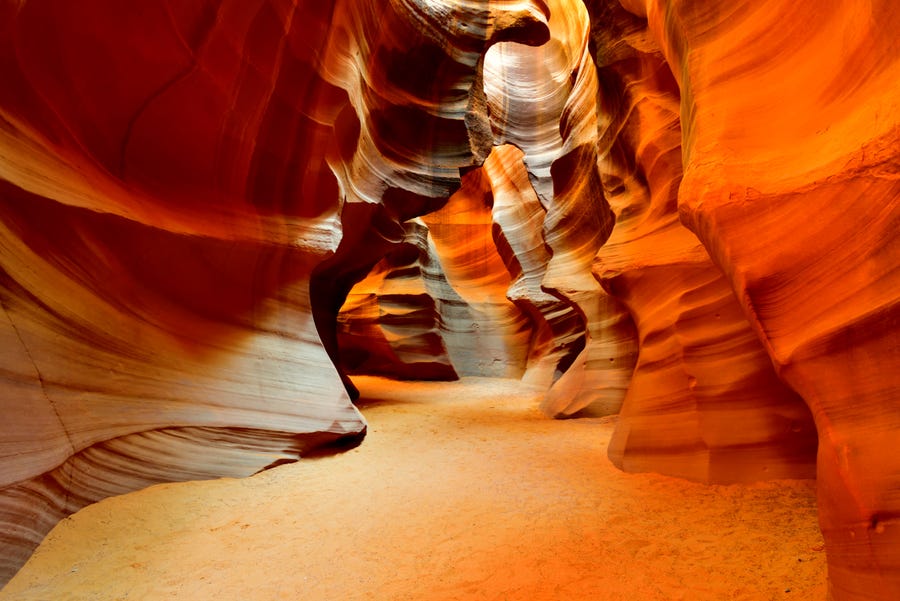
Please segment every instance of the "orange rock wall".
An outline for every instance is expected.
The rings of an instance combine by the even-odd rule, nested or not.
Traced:
[[[481,58],[490,44],[508,39],[537,44],[548,38],[543,5],[501,0],[465,6],[435,3],[223,1],[202,3],[154,2],[136,6],[111,0],[90,0],[84,3],[0,1],[0,290],[3,312],[0,405],[6,418],[0,428],[0,512],[1,578],[9,577],[56,520],[89,502],[159,481],[247,474],[301,455],[308,447],[339,437],[360,435],[366,427],[335,370],[335,315],[351,285],[404,239],[403,220],[440,206],[460,184],[459,168],[476,164],[490,151],[479,76]]]
[[[898,524],[900,460],[894,450],[900,419],[900,317],[897,231],[900,224],[900,124],[900,5],[886,0],[850,2],[744,2],[631,0],[620,3],[637,17],[646,18],[651,38],[659,47],[679,89],[683,176],[677,198],[680,220],[695,233],[724,275],[779,375],[810,406],[819,437],[817,467],[820,521],[826,542],[832,597],[840,600],[900,598],[900,528]]]
[[[517,377],[549,390],[542,407],[549,416],[566,416],[581,412],[607,414],[619,411],[634,363],[635,345],[633,326],[625,308],[605,292],[589,272],[593,256],[612,228],[612,214],[603,198],[596,163],[597,129],[595,103],[597,76],[588,49],[589,20],[585,8],[578,0],[550,1],[549,42],[537,47],[502,42],[491,47],[484,57],[484,112],[495,146],[480,169],[467,172],[462,186],[441,209],[423,216],[435,252],[428,261],[440,274],[407,273],[421,280],[402,304],[419,303],[417,290],[427,290],[439,315],[423,324],[419,312],[405,313],[406,318],[375,308],[388,293],[378,275],[357,284],[339,318],[346,324],[341,339],[348,362],[354,353],[372,356],[362,332],[372,333],[371,340],[391,338],[400,320],[408,333],[391,344],[406,344],[412,331],[420,340],[431,331],[441,331],[450,361],[458,374]],[[411,366],[395,355],[380,365],[362,363],[356,370],[405,377]],[[370,308],[363,313],[355,303],[364,300]],[[451,289],[437,287],[438,280],[445,281]]]
[[[138,13],[112,1],[86,4],[2,3],[0,122],[0,219],[4,370],[1,380],[3,467],[0,483],[0,574],[11,575],[56,520],[92,501],[166,480],[246,475],[300,455],[310,445],[363,431],[366,424],[350,402],[312,324],[308,286],[310,271],[334,248],[338,183],[322,158],[311,158],[309,149],[291,149],[290,139],[330,138],[335,114],[348,104],[347,93],[321,79],[308,51],[283,49],[302,40],[324,45],[325,35],[285,29],[277,10],[266,4],[177,11],[160,2]],[[310,164],[302,176],[294,169],[298,161]],[[325,23],[326,15],[314,15],[311,23]],[[310,96],[296,98],[298,83]]]
[[[491,189],[493,208],[494,237],[511,280],[506,292],[507,298],[532,319],[533,331],[526,370],[521,379],[547,390],[567,371],[586,345],[587,330],[583,317],[572,303],[545,290],[542,284],[551,255],[544,239],[544,224],[546,213],[524,162],[524,153],[515,146],[504,144],[495,148],[484,164],[483,171]]]
[[[520,378],[525,371],[533,329],[532,320],[507,297],[511,277],[495,240],[492,211],[493,198],[490,185],[482,169],[474,169],[463,176],[461,188],[451,196],[442,209],[406,222],[405,226],[411,234],[406,248],[385,258],[361,281],[354,285],[338,316],[340,365],[352,373],[378,373],[399,378],[426,379],[455,379],[459,376],[478,376]]]
[[[626,470],[652,470],[714,482],[809,475],[811,452],[818,438],[816,475],[834,599],[900,599],[900,460],[893,449],[900,426],[900,323],[897,231],[900,224],[900,6],[891,0],[721,2],[717,0],[584,0],[453,2],[446,0],[149,2],[0,0],[0,354],[0,459],[0,579],[11,574],[57,519],[92,501],[159,481],[247,474],[302,455],[310,446],[363,433],[366,424],[349,401],[355,389],[336,365],[439,378],[474,372],[519,377],[548,388],[542,409],[551,416],[622,411],[610,457]]]
[[[489,51],[485,60],[485,89],[497,144],[512,144],[524,151],[522,161],[535,191],[546,211],[541,232],[549,259],[539,268],[540,293],[553,295],[571,308],[583,322],[584,342],[576,356],[566,358],[567,368],[555,374],[542,406],[544,413],[558,418],[586,411],[601,414],[615,413],[620,409],[634,364],[636,351],[634,327],[625,308],[602,289],[590,273],[592,259],[612,230],[614,217],[604,198],[597,165],[597,75],[588,48],[590,23],[583,3],[572,0],[550,1],[550,42],[534,49],[514,44],[498,44]],[[550,312],[559,310],[549,305]]]
[[[679,89],[663,56],[648,34],[646,22],[623,9],[616,0],[592,5],[593,35],[601,89],[598,106],[601,117],[601,171],[606,197],[618,216],[612,234],[596,256],[593,271],[607,289],[629,307],[640,336],[640,354],[608,453],[615,464],[628,472],[655,471],[705,482],[727,483],[772,478],[807,478],[815,475],[816,434],[812,418],[803,400],[778,380],[764,349],[742,311],[723,273],[715,266],[697,238],[678,221],[678,190],[682,179]]]
[[[442,310],[444,304],[457,302],[457,298],[449,298],[453,289],[447,284],[429,237],[428,229],[419,219],[407,221],[404,242],[375,265],[367,276],[352,288],[338,315],[337,339],[339,352],[339,365],[350,374],[379,374],[398,379],[429,380],[455,380],[459,377],[448,353]]]
[[[506,298],[511,279],[494,239],[492,212],[493,197],[490,185],[481,168],[468,172],[462,179],[462,186],[440,210],[422,217],[427,226],[448,283],[459,300],[444,306],[444,325],[449,330],[448,351],[461,374],[521,378],[525,370],[532,329],[529,318]]]

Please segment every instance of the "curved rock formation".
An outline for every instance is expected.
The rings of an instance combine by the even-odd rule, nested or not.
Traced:
[[[585,0],[594,23],[577,0],[391,0],[154,2],[10,0],[0,3],[0,353],[0,404],[6,417],[0,428],[0,579],[10,575],[58,518],[98,498],[165,480],[247,474],[300,456],[311,446],[364,433],[365,423],[349,401],[354,389],[335,362],[367,369],[446,378],[465,372],[520,377],[550,388],[542,409],[554,416],[619,410],[634,365],[636,324],[641,352],[611,454],[625,470],[653,469],[709,482],[807,475],[816,432],[820,512],[835,600],[900,598],[900,459],[892,450],[900,424],[900,277],[897,232],[900,228],[900,7],[893,0],[722,2],[718,0]]]
[[[428,228],[447,281],[458,300],[447,304],[443,317],[444,326],[449,332],[448,351],[460,374],[520,378],[525,370],[532,330],[531,320],[506,297],[511,279],[495,241],[492,213],[493,198],[490,184],[482,168],[468,172],[462,179],[462,186],[442,209],[422,217]]]
[[[646,22],[625,11],[616,0],[592,3],[593,37],[601,88],[601,170],[606,196],[618,217],[611,236],[596,256],[594,272],[607,288],[628,306],[639,332],[640,354],[608,453],[614,463],[627,471],[654,471],[705,482],[726,483],[774,478],[814,478],[816,435],[810,412],[800,398],[778,380],[762,345],[752,330],[722,272],[712,262],[697,238],[677,220],[678,189],[682,176],[678,87],[663,57],[647,33]]]
[[[582,3],[575,0],[554,0],[548,3],[551,13],[549,43],[533,49],[514,44],[498,44],[489,51],[485,60],[485,87],[497,144],[514,144],[524,152],[523,161],[539,198],[547,211],[542,233],[550,258],[542,270],[540,292],[556,296],[575,311],[584,325],[584,346],[576,356],[565,359],[565,370],[559,370],[541,407],[549,416],[569,416],[589,407],[598,414],[616,413],[621,405],[635,359],[634,330],[625,308],[604,292],[589,271],[593,257],[612,229],[613,216],[604,199],[596,163],[597,129],[595,102],[598,78],[588,50],[589,19]],[[538,293],[531,302],[542,303],[548,312],[545,318],[555,319],[560,305],[546,304]],[[566,333],[554,345],[566,349],[573,333]]]
[[[443,209],[404,223],[408,233],[402,246],[380,261],[366,278],[353,287],[338,317],[339,364],[351,373],[383,374],[402,379],[456,379],[459,375],[520,378],[525,369],[532,329],[530,319],[506,298],[510,277],[494,239],[491,212],[492,199],[491,190],[481,169],[473,169],[464,176],[462,185]]]
[[[164,480],[246,474],[301,455],[304,449],[328,439],[360,435],[366,424],[351,404],[332,362],[335,314],[352,282],[362,277],[383,251],[402,241],[402,220],[440,205],[459,184],[458,168],[475,164],[487,155],[479,61],[489,45],[506,39],[538,44],[548,37],[541,3],[500,0],[458,6],[439,2],[317,2],[223,1],[188,5],[161,0],[136,7],[109,0],[76,6],[65,2],[7,2],[0,5],[0,253],[5,363],[0,383],[4,413],[0,505],[4,576],[8,578],[56,519],[98,498]]]
[[[458,374],[518,377],[550,389],[542,408],[552,416],[572,415],[589,407],[592,413],[609,414],[619,409],[634,361],[633,329],[625,309],[602,290],[589,272],[591,260],[612,227],[612,216],[604,202],[595,163],[597,134],[594,102],[598,82],[587,48],[589,24],[584,6],[576,0],[550,1],[550,42],[536,48],[509,42],[494,45],[484,58],[484,115],[489,116],[495,146],[481,169],[469,171],[445,208],[423,216],[437,255],[428,260],[433,267],[441,266],[456,298],[448,304],[448,296],[435,288],[436,277],[424,282],[432,300],[408,298],[403,303],[433,303],[441,315],[430,323],[420,323],[418,312],[410,314],[403,327],[422,341],[438,321],[452,364]],[[385,280],[376,275],[356,287],[350,298],[367,299],[368,311],[349,305],[343,313],[347,331],[370,332],[373,340],[342,338],[350,354],[364,352],[368,357],[388,334],[377,332],[376,322],[382,320],[382,331],[394,327],[399,317],[372,310],[386,291],[373,289]],[[411,364],[392,359],[380,365],[359,366],[373,373],[408,374]]]
[[[541,234],[545,213],[528,178],[520,150],[508,145],[495,147],[481,168],[469,171],[463,178],[463,184],[442,209],[406,223],[408,233],[406,251],[396,251],[381,261],[365,279],[354,286],[338,317],[341,365],[353,373],[380,373],[400,378],[453,379],[460,375],[520,378],[545,388],[567,369],[584,344],[585,323],[571,305],[541,290],[541,281],[550,257]]]
[[[900,6],[886,0],[821,5],[811,1],[769,3],[632,0],[620,4],[648,22],[650,34],[661,49],[680,92],[684,178],[679,187],[678,207],[681,220],[695,233],[728,280],[746,317],[762,342],[780,377],[807,402],[814,417],[819,439],[817,470],[820,522],[825,537],[832,594],[835,599],[893,599],[900,596],[900,497],[897,493],[900,461],[892,450],[900,422],[896,408],[900,402],[900,327],[898,226],[900,222],[900,129],[897,117],[900,88]]]
[[[455,301],[440,293],[453,289],[446,282],[426,226],[418,219],[407,221],[404,242],[378,263],[366,277],[352,288],[338,316],[339,365],[350,374],[382,374],[399,379],[428,380],[456,380],[459,376],[448,354],[443,327],[443,303]]]
[[[530,346],[527,367],[522,379],[539,387],[548,388],[566,372],[585,345],[586,328],[582,317],[571,303],[545,291],[541,285],[551,256],[543,237],[543,228],[546,212],[529,177],[522,151],[511,145],[502,145],[495,147],[483,166],[484,175],[490,184],[493,206],[494,237],[511,280],[506,292],[507,297],[531,318],[534,329]]]
[[[342,240],[333,257],[318,266],[312,276],[311,288],[317,326],[332,360],[340,361],[335,327],[340,308],[355,283],[364,278],[377,261],[403,240],[404,220],[440,208],[460,185],[460,171],[477,165],[489,154],[491,142],[482,86],[481,65],[485,51],[494,43],[510,40],[528,44],[542,44],[548,37],[544,4],[517,0],[497,0],[486,3],[459,4],[451,2],[373,2],[358,10],[352,3],[334,12],[328,50],[333,59],[327,68],[348,92],[359,116],[356,145],[329,162],[341,182],[344,196],[341,214]],[[345,386],[355,394],[352,383],[345,378]]]

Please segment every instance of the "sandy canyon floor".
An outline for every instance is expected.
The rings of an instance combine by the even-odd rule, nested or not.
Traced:
[[[454,383],[399,383],[373,378],[358,378],[370,432],[361,446],[338,455],[303,460],[244,479],[166,484],[100,502],[61,522],[0,595],[2,601],[151,599],[218,600],[529,600],[825,600],[825,557],[816,519],[814,482],[783,481],[741,486],[705,486],[658,475],[621,473],[610,464],[605,452],[616,418],[546,419],[536,409],[539,393],[516,381],[478,378]]]

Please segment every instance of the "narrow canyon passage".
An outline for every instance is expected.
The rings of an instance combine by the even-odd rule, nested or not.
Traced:
[[[825,556],[817,522],[814,481],[787,480],[746,485],[707,486],[653,474],[626,474],[614,468],[605,455],[616,417],[548,420],[536,409],[543,391],[510,379],[467,378],[453,383],[401,383],[373,377],[356,377],[370,431],[363,444],[349,451],[281,466],[249,478],[165,484],[99,502],[62,521],[0,595],[2,601],[90,599],[342,600],[469,599],[492,600],[707,600],[824,599],[826,583]]]

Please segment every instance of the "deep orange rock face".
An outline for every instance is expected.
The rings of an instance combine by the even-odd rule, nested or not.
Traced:
[[[817,468],[820,520],[827,546],[832,593],[835,599],[892,599],[900,596],[900,537],[895,521],[899,499],[896,481],[900,466],[892,450],[898,429],[900,330],[897,230],[900,217],[898,99],[900,95],[900,8],[893,2],[789,3],[628,1],[620,4],[648,25],[679,90],[683,180],[676,195],[680,219],[696,234],[725,276],[781,379],[803,398],[814,416],[819,439]]]
[[[140,7],[99,0],[78,5],[62,2],[5,2],[0,5],[0,262],[2,268],[3,344],[0,510],[3,575],[8,578],[56,520],[87,503],[159,481],[247,474],[301,455],[310,445],[363,432],[366,424],[350,402],[333,361],[336,311],[350,286],[403,240],[403,220],[441,205],[459,185],[459,168],[477,164],[489,150],[479,86],[479,61],[490,44],[508,39],[537,44],[547,39],[545,7],[527,2],[494,2],[465,7],[439,3],[267,2],[146,3]]]
[[[57,520],[92,501],[161,481],[251,474],[339,438],[359,439],[366,429],[345,371],[440,379],[479,374],[517,378],[545,389],[542,410],[551,416],[621,412],[609,457],[627,471],[656,471],[713,483],[813,475],[813,454],[833,597],[839,600],[900,598],[900,459],[894,449],[900,429],[900,250],[900,6],[890,0],[831,2],[660,0],[323,1],[79,2],[0,1],[0,409],[0,575],[9,577]]]
[[[772,478],[803,478],[815,476],[816,433],[812,418],[803,400],[778,380],[765,350],[744,315],[723,273],[714,265],[698,239],[678,219],[678,193],[682,175],[679,89],[661,53],[649,38],[646,23],[614,2],[594,4],[592,13],[596,60],[602,85],[599,108],[602,115],[601,168],[606,197],[617,213],[615,229],[595,258],[594,272],[612,294],[627,304],[640,334],[640,354],[608,453],[615,464],[628,471],[655,471],[701,481],[723,483]]]

